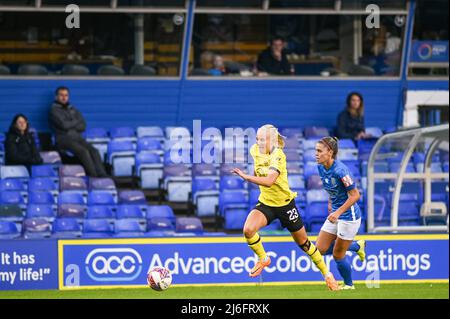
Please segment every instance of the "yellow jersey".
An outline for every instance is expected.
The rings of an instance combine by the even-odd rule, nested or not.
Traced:
[[[269,154],[260,154],[258,145],[255,144],[251,147],[250,152],[254,161],[254,174],[259,177],[267,176],[270,169],[278,171],[279,175],[274,184],[269,187],[263,186],[259,186],[260,190],[260,195],[258,200],[265,205],[273,207],[280,207],[288,205],[297,195],[297,193],[290,190],[288,182],[286,164],[286,157],[282,149],[276,148]]]

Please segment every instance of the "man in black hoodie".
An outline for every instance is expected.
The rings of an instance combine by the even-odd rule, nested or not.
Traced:
[[[56,146],[59,151],[70,151],[80,160],[86,171],[87,175],[94,177],[105,177],[107,176],[98,150],[91,145],[82,137],[82,133],[86,128],[86,123],[81,113],[73,106],[69,102],[69,89],[65,87],[58,87],[55,93],[55,101],[51,107],[50,116],[50,124],[56,135]]]
[[[29,131],[29,125],[27,117],[22,114],[17,114],[14,118],[11,124],[5,140],[5,157],[7,165],[24,165],[30,170],[31,166],[34,165],[42,164],[43,162],[35,143],[34,136]]]

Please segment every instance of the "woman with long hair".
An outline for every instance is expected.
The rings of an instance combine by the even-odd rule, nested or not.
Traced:
[[[236,167],[231,171],[238,175],[246,181],[259,185],[260,191],[258,202],[247,217],[243,231],[246,241],[251,249],[256,253],[259,259],[249,274],[251,278],[260,275],[264,268],[270,265],[271,261],[265,251],[258,231],[276,219],[280,220],[281,224],[288,229],[297,245],[308,255],[323,275],[329,290],[337,290],[338,286],[334,277],[327,267],[321,254],[312,242],[308,239],[303,222],[295,203],[296,193],[290,190],[288,183],[286,164],[286,157],[283,151],[284,141],[277,128],[269,124],[261,127],[257,130],[256,143],[249,149],[254,161],[254,175],[247,175]]]
[[[363,97],[360,93],[356,92],[352,92],[347,96],[346,103],[346,108],[338,115],[337,120],[337,137],[341,139],[350,139],[357,140],[367,138],[371,136],[365,133],[364,114],[364,101]]]

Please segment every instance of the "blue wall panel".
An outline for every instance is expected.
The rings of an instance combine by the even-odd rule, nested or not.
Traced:
[[[38,80],[10,79],[0,79],[0,130],[6,130],[13,115],[18,112],[22,112],[29,116],[33,126],[40,130],[48,130],[48,111],[53,98],[54,89],[60,85],[67,85],[71,90],[71,100],[83,113],[90,127],[100,127],[152,125],[184,125],[191,127],[193,119],[202,119],[202,127],[211,126],[221,127],[230,126],[258,126],[265,123],[272,123],[279,126],[306,126],[310,125],[334,127],[337,113],[344,108],[346,95],[353,90],[361,92],[365,99],[367,126],[379,126],[383,128],[396,125],[401,93],[399,80],[298,80],[189,80],[182,82],[178,80],[68,80],[42,79]],[[448,81],[409,81],[410,89],[448,89]]]

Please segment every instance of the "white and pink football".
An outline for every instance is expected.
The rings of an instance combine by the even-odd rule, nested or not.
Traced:
[[[148,272],[147,277],[147,282],[150,287],[154,290],[158,291],[162,291],[168,289],[170,286],[172,282],[172,276],[170,272],[167,268],[163,267],[154,267]]]

